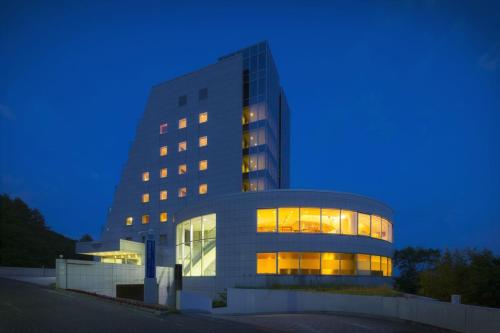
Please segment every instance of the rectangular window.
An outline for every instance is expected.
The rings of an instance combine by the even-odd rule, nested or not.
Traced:
[[[181,141],[183,142],[179,142],[178,145],[178,151],[181,152],[188,150],[187,149],[187,142],[185,141]]]
[[[392,276],[392,259],[390,258],[386,259],[388,260],[387,267],[388,271],[388,275],[389,277]]]
[[[162,146],[160,149],[160,156],[166,156],[168,152],[167,146]]]
[[[276,274],[276,253],[257,253],[257,274]]]
[[[141,222],[143,224],[148,224],[149,222],[149,215],[142,215]]]
[[[279,274],[290,275],[295,275],[299,273],[299,253],[295,252],[279,252],[278,257],[278,272]]]
[[[371,258],[371,275],[376,276],[382,276],[381,263],[381,257],[379,256],[372,255]]]
[[[208,191],[208,185],[206,184],[200,184],[199,187],[199,194],[202,195],[206,194]]]
[[[180,197],[181,198],[186,196],[187,194],[187,188],[185,187],[181,187],[183,188],[179,188],[178,193],[178,197]]]
[[[387,220],[382,218],[381,223],[381,238],[384,240],[388,241],[389,239],[388,231],[389,227],[388,225],[389,223]]]
[[[355,265],[354,254],[349,254],[341,253],[340,256],[341,261],[340,265],[341,269],[341,275],[354,275],[355,273],[356,266]]]
[[[162,168],[160,171],[160,178],[165,178],[169,175],[168,174],[167,168]]]
[[[142,196],[142,202],[144,203],[148,203],[149,201],[149,193],[144,193]]]
[[[208,164],[207,160],[203,160],[199,161],[199,171],[202,171],[207,170],[208,166]]]
[[[208,140],[207,136],[204,136],[199,138],[199,147],[204,147],[208,145]]]
[[[199,124],[204,123],[208,121],[208,113],[206,112],[204,112],[199,114]]]
[[[167,123],[162,123],[164,124],[160,124],[160,134],[164,134],[167,133],[167,128],[168,130]]]
[[[338,209],[322,209],[322,233],[336,234],[340,234],[340,210]]]
[[[178,127],[179,129],[183,129],[187,127],[187,118],[184,118],[180,119],[178,123]]]
[[[126,220],[126,225],[129,226],[133,224],[133,217],[127,217]]]
[[[370,215],[361,213],[358,213],[358,235],[370,236]]]
[[[178,169],[178,173],[179,175],[183,175],[183,174],[187,173],[187,166],[186,164],[183,164],[179,165]]]
[[[187,95],[181,95],[183,96],[179,96],[178,102],[178,106],[183,106],[187,104]]]
[[[150,177],[150,176],[149,172],[143,172],[142,175],[142,180],[145,182],[149,181]]]
[[[388,222],[388,241],[392,243],[393,241],[393,232],[392,223],[390,222]]]
[[[357,233],[357,213],[353,211],[346,210],[342,210],[341,213],[341,230],[342,234],[351,235],[356,235]]]
[[[258,209],[257,212],[257,232],[276,232],[277,213],[276,209]]]
[[[387,259],[387,257],[381,257],[381,269],[383,276],[388,276]]]
[[[300,259],[300,274],[309,275],[316,275],[320,274],[320,263],[321,259],[320,257],[320,253],[310,252],[306,252],[301,254]]]
[[[198,94],[199,100],[204,100],[208,98],[208,89],[206,88],[202,88],[204,89],[200,89]]]
[[[168,192],[166,190],[162,190],[161,192],[160,190],[160,200],[167,200],[168,196]]]
[[[168,218],[168,216],[166,212],[162,212],[161,214],[160,212],[160,222],[162,223],[167,222]]]
[[[372,215],[371,218],[371,237],[376,238],[381,238],[381,217],[380,217],[376,215]]]
[[[370,275],[370,255],[362,254],[358,254],[356,255],[357,269],[357,275]]]
[[[337,253],[322,253],[321,256],[321,274],[324,275],[336,275],[340,274],[340,255]]]
[[[300,232],[299,213],[299,208],[278,208],[278,228],[279,232],[287,233],[288,232]]]
[[[300,209],[300,220],[301,232],[306,233],[321,233],[321,217],[320,208],[315,208],[305,207]]]

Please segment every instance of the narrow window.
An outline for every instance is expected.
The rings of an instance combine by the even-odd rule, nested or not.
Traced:
[[[178,104],[179,106],[183,106],[187,104],[187,95],[184,95],[180,96],[178,100]]]
[[[199,124],[204,123],[208,121],[208,113],[206,112],[204,112],[199,114]]]
[[[167,146],[162,146],[160,149],[160,156],[166,156],[168,152]]]
[[[356,257],[357,271],[357,275],[370,275],[370,255],[362,254],[357,254]]]
[[[166,212],[162,212],[161,214],[160,212],[160,222],[162,223],[167,222],[168,216]]]
[[[167,168],[162,168],[160,171],[160,178],[165,178],[169,175],[168,174]]]
[[[144,193],[142,196],[142,202],[145,203],[149,202],[149,193]]]
[[[300,232],[299,213],[299,208],[278,208],[278,231],[282,233],[295,232]]]
[[[187,142],[185,141],[181,141],[183,142],[179,142],[178,147],[178,151],[181,152],[186,151],[187,149]]]
[[[204,88],[199,90],[199,95],[198,93],[199,100],[204,100],[208,98],[208,89],[206,88]]]
[[[199,147],[203,147],[207,146],[208,142],[208,140],[207,136],[202,136],[204,137],[200,137],[199,140]]]
[[[161,192],[160,190],[160,200],[167,200],[168,196],[168,192],[166,190],[162,190]]]
[[[186,196],[187,194],[187,188],[185,187],[181,187],[183,188],[179,188],[178,192],[178,196],[181,198]]]
[[[208,168],[208,164],[207,160],[203,160],[199,161],[199,171],[203,171],[207,169]]]
[[[341,213],[341,230],[342,234],[351,235],[356,235],[357,233],[357,212],[346,210],[342,210]]]
[[[142,175],[142,180],[145,182],[149,181],[150,177],[150,176],[149,172],[143,172]]]
[[[371,231],[370,230],[370,215],[361,213],[358,213],[358,235],[369,236],[370,236]]]
[[[127,217],[126,220],[126,225],[129,226],[133,224],[133,217]]]
[[[257,232],[276,232],[277,218],[277,211],[274,207],[273,209],[258,209],[257,212]]]
[[[187,127],[187,119],[185,118],[183,118],[179,120],[178,127],[179,129],[183,129]]]
[[[376,238],[381,238],[381,217],[376,215],[372,215],[371,218],[371,237]]]
[[[142,215],[142,216],[141,220],[142,224],[148,224],[149,222],[149,215]]]
[[[301,232],[306,233],[321,233],[321,219],[320,208],[312,208],[306,207],[308,208],[300,208],[300,218]],[[319,263],[319,258],[318,261]]]
[[[199,187],[199,194],[202,195],[207,193],[208,189],[208,185],[206,184],[200,184]]]
[[[167,133],[167,129],[168,129],[167,123],[164,123],[160,124],[160,134],[164,134]]]
[[[257,274],[276,274],[276,253],[257,253]]]
[[[187,173],[187,166],[186,164],[183,164],[179,165],[178,169],[178,173],[179,175],[183,175],[183,174]]]

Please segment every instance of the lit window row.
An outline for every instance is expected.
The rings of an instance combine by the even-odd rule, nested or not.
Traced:
[[[203,171],[207,170],[208,166],[208,161],[206,160],[202,160],[200,161],[199,162],[198,169],[199,171]],[[185,164],[181,164],[178,168],[178,172],[181,176],[181,174],[185,174],[187,171],[187,165]],[[163,168],[161,169],[160,170],[160,178],[165,178],[168,176],[168,172],[167,168]],[[150,172],[143,172],[142,175],[142,179],[145,183],[146,182],[150,180]]]
[[[206,147],[208,144],[208,137],[206,136],[201,136],[203,137],[199,137],[198,147],[203,148],[201,147]],[[178,152],[183,152],[187,150],[187,141],[182,141],[178,143]],[[160,148],[160,156],[165,157],[163,156],[167,156],[168,152],[168,148],[167,146],[163,146],[161,147]]]
[[[205,183],[202,184],[199,184],[198,188],[198,192],[201,196],[202,195],[206,194],[208,191],[208,185]],[[185,187],[181,187],[178,191],[178,197],[186,197],[187,195],[187,188]],[[168,193],[166,190],[162,190],[161,192],[160,190],[160,200],[167,200],[168,198]],[[149,193],[145,193],[143,194],[142,195],[142,203],[148,203],[150,200],[150,195]]]
[[[206,123],[208,120],[208,113],[206,112],[202,112],[204,113],[199,113],[198,118],[198,122],[199,124]],[[183,129],[187,127],[187,118],[180,118],[178,122],[178,129]],[[160,125],[160,134],[164,134],[168,132],[168,125],[167,123],[163,123],[161,124]]]
[[[168,216],[167,212],[161,212],[159,218],[160,222],[162,223],[167,222],[168,218]],[[150,223],[150,215],[142,215],[141,218],[141,222],[142,224],[146,224]],[[129,226],[133,225],[134,219],[134,218],[130,216],[125,219],[125,223],[128,227]]]
[[[282,207],[284,208],[257,209],[257,232],[303,233],[319,233],[367,236],[392,242],[393,238],[393,231],[392,224],[388,220],[377,215],[372,215],[354,211],[341,209],[306,207]]]
[[[277,252],[279,253],[272,252],[270,253],[257,253],[256,258],[257,262],[256,269],[257,274],[301,275],[352,275],[375,276],[392,276],[392,260],[388,257],[365,254],[336,253],[328,252]]]

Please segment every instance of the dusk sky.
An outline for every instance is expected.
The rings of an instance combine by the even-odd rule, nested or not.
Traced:
[[[444,248],[485,247],[500,252],[500,2],[466,1],[347,1],[327,5],[326,1],[284,1],[274,5],[269,1],[224,2],[160,1],[64,1],[0,1],[0,192],[19,197],[42,212],[51,229],[76,239],[86,232],[98,239],[122,171],[138,121],[144,110],[151,86],[216,62],[218,57],[262,40],[268,40],[292,109],[291,188],[320,189],[359,193],[384,201],[395,210],[395,247],[420,246]]]

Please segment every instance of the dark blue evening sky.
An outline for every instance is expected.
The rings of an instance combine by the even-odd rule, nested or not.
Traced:
[[[283,2],[279,3],[248,1],[243,5],[233,1],[216,4],[210,2],[86,1],[0,1],[0,192],[19,197],[40,209],[53,229],[75,238],[87,232],[98,238],[138,122],[143,112],[151,86],[215,62],[217,57],[261,40],[269,40],[292,110],[292,188],[330,189],[364,194],[384,201],[395,209],[395,246],[419,245],[443,248],[486,247],[500,253],[500,6],[494,2],[460,1],[345,1],[327,5],[326,1]]]

